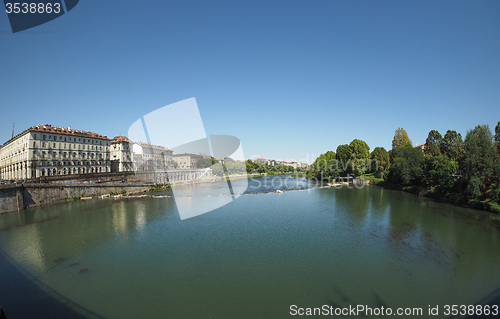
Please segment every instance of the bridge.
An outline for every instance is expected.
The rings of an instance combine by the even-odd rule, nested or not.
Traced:
[[[211,168],[205,168],[203,169],[179,169],[157,170],[154,171],[154,182],[158,184],[177,184],[187,182],[191,182],[203,180],[210,180],[214,178]]]

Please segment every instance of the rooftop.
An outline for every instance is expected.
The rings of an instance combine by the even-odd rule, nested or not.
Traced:
[[[123,142],[134,143],[131,140],[124,136],[117,136],[112,139],[112,143],[116,143]]]
[[[104,139],[106,140],[110,140],[109,138],[100,134],[88,131],[71,129],[71,127],[66,128],[62,127],[54,126],[46,124],[47,125],[41,125],[33,126],[28,129],[28,131],[55,133],[69,135],[84,137]]]
[[[153,149],[161,150],[172,151],[166,147],[155,145],[149,143],[139,142],[138,142],[134,144],[136,144],[141,145],[139,146]]]

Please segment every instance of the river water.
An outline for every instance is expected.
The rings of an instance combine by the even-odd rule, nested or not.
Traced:
[[[0,216],[0,247],[3,263],[24,276],[26,284],[16,286],[14,277],[5,272],[0,273],[3,284],[17,287],[15,293],[1,289],[0,304],[11,319],[41,312],[30,299],[57,297],[69,307],[88,317],[121,318],[290,318],[290,305],[305,307],[364,305],[371,307],[423,307],[425,315],[429,306],[452,304],[467,305],[476,303],[500,287],[500,232],[480,219],[485,213],[434,201],[403,192],[384,189],[376,186],[331,188],[318,188],[309,181],[282,176],[250,179],[248,190],[229,204],[196,217],[181,220],[170,192],[132,199],[97,199],[31,209]],[[208,194],[225,183],[179,187],[186,194],[196,191]],[[277,189],[286,190],[282,193],[270,192]],[[18,296],[27,296],[22,302]]]

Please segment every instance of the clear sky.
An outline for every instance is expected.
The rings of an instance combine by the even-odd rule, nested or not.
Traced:
[[[414,143],[424,142],[429,130],[436,129],[443,134],[450,128],[463,134],[477,124],[489,124],[492,129],[500,119],[500,1],[337,1],[333,0],[171,1],[110,1],[82,0],[73,10],[58,19],[32,29],[12,34],[6,13],[0,14],[0,144],[10,139],[14,120],[16,134],[32,125],[49,124],[93,131],[112,137],[127,134],[128,127],[141,116],[165,105],[196,96],[207,134],[230,134],[241,139],[245,155],[287,160],[313,160],[318,155],[357,138],[366,141],[372,150],[378,145],[390,149],[394,131],[399,127],[405,128]]]

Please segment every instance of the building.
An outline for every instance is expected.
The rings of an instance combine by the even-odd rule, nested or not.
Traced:
[[[183,153],[181,154],[175,154],[173,155],[173,159],[177,164],[177,168],[182,169],[193,169],[197,167],[197,162],[198,160],[203,158],[210,157],[205,155],[197,154]]]
[[[192,158],[189,154],[175,154],[173,157],[173,159],[176,163],[177,164],[177,168],[182,169],[189,169],[194,168],[196,164],[196,160]]]
[[[416,149],[420,149],[419,150],[425,151],[426,145],[425,143],[421,143],[423,144],[419,144],[413,147]]]
[[[110,149],[111,157],[111,172],[145,171],[170,169],[173,165],[172,155],[173,151],[165,147],[139,142],[134,142],[124,136],[118,136],[113,138]]]
[[[163,146],[154,145],[147,143],[138,142],[134,142],[131,145],[132,152],[130,153],[135,172],[136,171],[141,171],[164,170],[169,169],[173,167],[173,151]]]
[[[132,160],[131,147],[134,143],[125,136],[117,136],[112,139],[111,144],[110,150],[111,158],[111,172],[124,172],[133,171],[134,169]]]
[[[38,125],[29,128],[6,142],[0,150],[0,173],[2,179],[15,180],[34,178],[46,176],[51,176],[110,172],[110,149],[111,140],[105,136],[91,132],[47,125]]]

